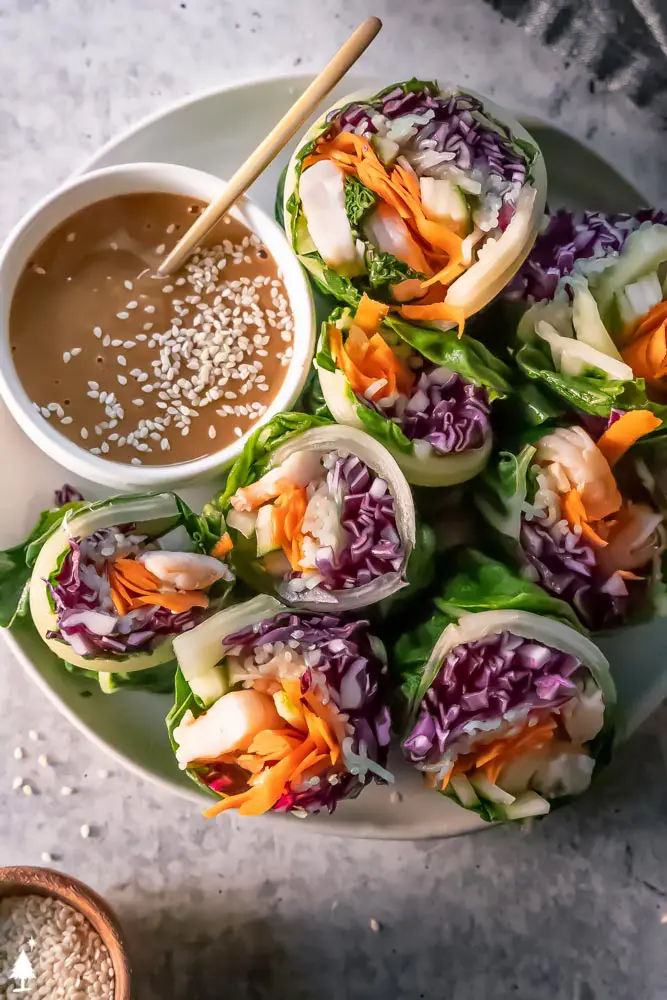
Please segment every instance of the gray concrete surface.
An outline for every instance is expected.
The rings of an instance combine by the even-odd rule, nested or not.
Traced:
[[[667,746],[664,710],[647,723],[589,796],[526,833],[501,828],[464,839],[413,844],[347,841],[309,836],[303,827],[275,829],[230,819],[210,825],[179,800],[166,798],[110,762],[63,720],[0,647],[0,864],[38,864],[43,851],[55,856],[59,867],[91,883],[118,909],[135,958],[136,994],[140,1000],[264,1000],[339,1000],[441,1000],[624,1000],[667,1000]],[[364,2],[165,0],[3,0],[0,4],[0,237],[32,202],[121,127],[179,97],[231,80],[316,67],[372,5]],[[463,81],[510,104],[552,119],[611,159],[653,199],[665,201],[667,145],[657,122],[620,95],[591,95],[586,70],[549,51],[479,0],[378,1],[372,8],[387,25],[365,65],[390,79],[418,72]],[[31,781],[36,793],[29,798],[11,788],[16,775]],[[93,836],[82,840],[79,829],[90,823]],[[47,753],[54,766],[40,767],[40,754]],[[69,798],[59,794],[63,784],[76,790]],[[16,746],[27,754],[15,761]]]

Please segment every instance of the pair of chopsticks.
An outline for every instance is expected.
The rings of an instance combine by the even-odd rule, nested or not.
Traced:
[[[380,31],[383,23],[376,17],[369,17],[356,29],[321,72],[232,177],[220,197],[210,204],[183,236],[159,267],[158,273],[165,276],[177,271],[210,230],[266,168],[363,53]]]

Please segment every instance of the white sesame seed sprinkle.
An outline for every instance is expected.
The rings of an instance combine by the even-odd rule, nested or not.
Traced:
[[[126,311],[121,311],[116,314],[116,318],[120,320],[125,320],[129,318],[129,313]]]
[[[91,828],[89,824],[85,823],[80,826],[80,836],[84,839],[88,839],[91,834]]]
[[[75,232],[71,232],[67,234],[66,239],[67,242],[72,242],[75,240],[76,236]]]
[[[44,863],[48,864],[54,862],[54,856],[49,852],[45,851],[40,854],[40,860]]]
[[[13,756],[15,760],[22,760],[25,755],[23,748],[17,746],[13,752]]]
[[[133,286],[133,282],[127,279],[124,282],[124,287],[129,290],[132,290]]]
[[[101,338],[102,336],[102,330],[99,326],[95,326],[93,329],[93,333],[96,338]]]
[[[76,347],[71,350],[71,353],[72,357],[76,357],[82,353],[82,348],[78,347]]]
[[[17,775],[13,780],[12,785],[12,789],[15,791],[21,788],[23,784],[23,778]]]
[[[68,350],[63,353],[63,361],[66,365],[71,359],[71,354]]]
[[[67,797],[73,794],[73,788],[65,785],[61,787],[60,792],[61,796]]]
[[[22,784],[22,791],[24,795],[29,797],[33,795],[33,787],[28,783]]]

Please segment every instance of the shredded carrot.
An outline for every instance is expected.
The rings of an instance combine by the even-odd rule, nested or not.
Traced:
[[[233,543],[229,532],[225,532],[216,543],[210,554],[216,558],[223,559],[233,548]]]
[[[329,755],[318,750],[314,749],[297,767],[290,778],[290,785],[297,785],[305,776],[306,772],[316,773],[325,770],[331,763]]]
[[[454,322],[458,327],[460,336],[463,332],[465,321],[465,314],[463,308],[450,306],[443,302],[428,304],[402,305],[399,310],[400,314],[406,319],[420,322],[441,321]]]
[[[571,526],[581,528],[582,536],[595,546],[604,547],[609,543],[601,537],[589,521],[580,491],[572,488],[562,499],[563,513]],[[599,526],[604,522],[593,522]]]
[[[609,427],[597,441],[597,446],[607,460],[610,466],[614,465],[631,446],[640,438],[661,426],[662,421],[649,410],[631,410],[626,412]]]
[[[303,161],[303,171],[323,159],[331,159],[347,174],[355,174],[362,183],[380,197],[381,203],[376,210],[382,212],[386,206],[395,211],[406,224],[410,233],[409,250],[411,258],[419,262],[418,271],[428,274],[434,271],[433,282],[443,285],[451,281],[465,269],[462,256],[462,237],[442,223],[428,218],[424,212],[418,180],[411,171],[398,164],[388,170],[378,157],[368,139],[349,132],[342,132],[333,138],[321,141],[313,152]],[[427,317],[415,316],[418,320]],[[432,318],[452,318],[440,316]]]
[[[329,337],[333,357],[344,373],[354,391],[362,395],[372,386],[384,378],[386,385],[377,386],[373,398],[380,399],[394,394],[397,390],[408,396],[414,383],[414,375],[394,353],[389,345],[379,333],[373,334],[370,338],[366,338],[360,329],[353,328],[344,345],[341,331],[332,325],[329,329]]]
[[[667,389],[664,381],[667,376],[667,300],[655,305],[634,327],[624,333],[624,345],[621,350],[622,359],[633,369],[635,376],[644,378],[652,388],[664,394]]]
[[[254,737],[248,748],[248,755],[258,755],[273,760],[281,759],[294,749],[301,741],[300,736],[290,729],[280,730],[263,730]]]
[[[355,324],[361,328],[364,332],[370,335],[376,333],[382,321],[389,312],[389,306],[370,298],[367,294],[364,293],[357,308],[354,320]]]
[[[174,591],[161,593],[141,595],[137,597],[133,603],[138,606],[148,606],[153,605],[165,607],[176,614],[184,612],[196,607],[207,608],[209,603],[208,595],[200,591]]]

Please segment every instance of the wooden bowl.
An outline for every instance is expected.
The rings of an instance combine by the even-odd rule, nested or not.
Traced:
[[[95,892],[77,879],[54,870],[38,867],[0,867],[0,898],[24,895],[39,895],[57,898],[80,912],[96,930],[108,951],[114,972],[114,1000],[130,1000],[131,994],[129,957],[118,919],[106,902]]]

